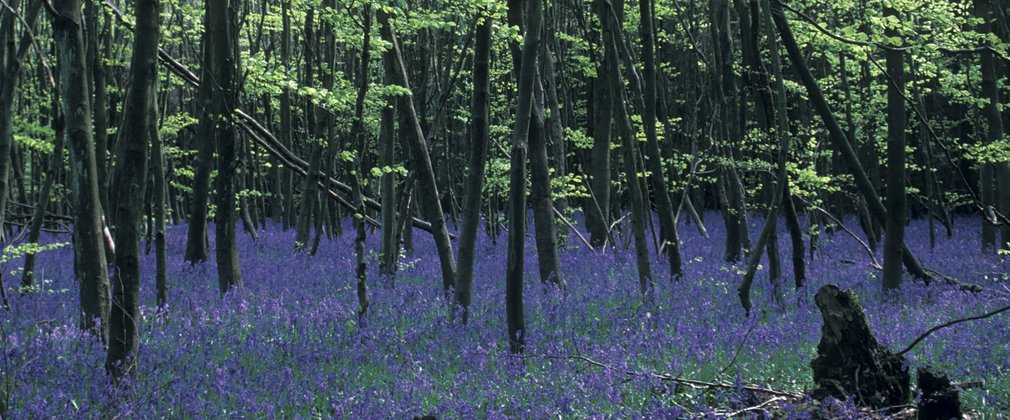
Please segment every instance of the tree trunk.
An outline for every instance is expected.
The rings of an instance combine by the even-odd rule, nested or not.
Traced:
[[[510,168],[508,255],[506,269],[506,312],[510,352],[515,353],[522,353],[525,345],[525,326],[523,298],[526,216],[526,170],[529,134],[531,130],[533,115],[535,86],[537,78],[536,64],[541,40],[542,18],[542,0],[526,0],[526,14],[524,44],[520,58],[519,75],[517,82],[517,100],[515,124],[511,139],[512,144]],[[515,15],[518,3],[510,3],[509,15]]]
[[[904,52],[892,49],[886,52],[886,62],[889,79],[887,95],[888,130],[887,155],[887,206],[885,228],[883,272],[883,287],[884,291],[900,289],[903,277],[902,262],[906,213],[905,172],[905,154],[907,116],[905,112],[904,93]],[[885,6],[884,16],[900,19],[899,11]],[[889,27],[884,34],[891,39],[901,35]]]
[[[205,49],[209,59],[205,60],[206,67],[204,80],[212,80],[216,83],[204,83],[204,86],[210,86],[205,118],[214,123],[211,131],[217,150],[217,160],[218,172],[215,185],[217,191],[215,223],[216,239],[216,256],[219,287],[222,294],[242,286],[242,282],[236,246],[235,178],[237,174],[236,135],[232,113],[237,108],[236,73],[236,7],[233,0],[221,0],[207,3],[205,7]]]
[[[489,74],[493,23],[489,10],[484,8],[478,16],[479,23],[474,49],[473,78],[474,90],[471,109],[471,137],[469,167],[469,174],[465,189],[463,208],[463,219],[458,246],[459,262],[457,269],[455,287],[455,303],[461,307],[463,324],[467,323],[471,298],[475,245],[478,226],[480,222],[482,192],[488,152],[489,138],[490,80]]]
[[[108,271],[102,227],[102,213],[99,197],[90,100],[87,83],[86,53],[82,29],[81,0],[60,0],[51,2],[54,9],[53,25],[57,51],[62,103],[66,134],[70,148],[71,164],[71,186],[75,205],[74,220],[74,244],[76,272],[80,280],[81,328],[92,331],[104,341],[108,337],[109,301],[110,291]]]
[[[422,207],[427,214],[431,227],[439,257],[442,272],[443,288],[447,295],[455,281],[455,261],[440,200],[440,196],[426,143],[426,138],[413,103],[413,98],[409,96],[404,98],[403,103],[409,125],[408,134],[401,136],[412,153],[414,158],[415,168],[419,175],[419,180],[424,193]],[[397,84],[409,91],[410,86],[399,43],[394,32],[389,16],[382,12],[379,19],[382,23],[382,36],[385,41],[390,43],[392,47],[389,53],[393,55],[396,65],[394,75]]]
[[[626,98],[618,67],[618,43],[616,32],[620,30],[617,21],[612,17],[613,11],[603,0],[597,0],[594,4],[596,5],[603,28],[603,41],[606,49],[608,69],[610,77],[610,87],[618,130],[622,141],[621,145],[626,183],[630,191],[632,232],[635,244],[639,284],[641,293],[646,299],[654,288],[654,279],[652,274],[650,252],[645,232],[648,214],[643,193],[636,168],[638,159],[637,142],[626,106]]]
[[[887,219],[885,208],[865,171],[833,114],[819,86],[810,71],[789,26],[780,4],[773,0],[772,12],[776,26],[790,58],[816,109],[828,129],[830,138],[834,146],[840,150],[842,157],[854,177],[857,188],[865,200],[874,219],[879,223]],[[907,270],[916,277],[927,280],[934,278],[925,271],[914,255],[905,246],[901,256]]]
[[[105,368],[117,382],[136,368],[139,343],[138,331],[141,270],[140,263],[140,247],[141,229],[144,213],[144,201],[147,184],[147,163],[153,110],[155,110],[160,29],[160,0],[138,0],[136,7],[136,25],[131,68],[132,82],[128,91],[124,111],[124,124],[118,142],[117,160],[114,173],[113,195],[116,204],[113,221],[117,246],[110,323],[110,338]]]
[[[153,189],[152,193],[154,210],[154,227],[156,263],[156,300],[158,307],[165,308],[167,304],[167,249],[166,226],[166,196],[169,192],[166,180],[163,149],[158,129],[157,107],[152,105],[151,118],[149,125],[149,134],[152,148],[151,153],[153,180],[152,185]]]
[[[993,52],[989,50],[980,51],[981,63],[981,94],[988,101],[983,110],[988,127],[986,134],[986,143],[990,144],[999,140],[1004,136],[1004,130],[1002,118],[998,109],[1000,102],[1000,94],[997,84],[996,66]],[[981,198],[983,207],[997,209],[1006,215],[1010,202],[1003,203],[1004,194],[1010,200],[1010,177],[1004,176],[1004,163],[983,162],[981,170]],[[984,0],[974,0],[976,16],[982,20],[977,30],[983,34],[992,33],[993,11],[989,2]],[[996,228],[983,216],[982,223],[982,248],[991,250],[996,248]],[[1004,232],[1000,241],[1000,248],[1010,248],[1005,242],[1010,241],[1010,233]]]

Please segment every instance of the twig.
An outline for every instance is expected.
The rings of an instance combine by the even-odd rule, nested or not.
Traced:
[[[751,412],[762,410],[766,407],[772,404],[777,402],[786,400],[785,397],[777,396],[773,398],[755,406],[750,407],[746,408],[727,414],[727,417],[736,417],[742,415],[746,413]]]
[[[959,319],[935,326],[931,328],[917,338],[903,350],[897,353],[898,356],[904,355],[926,338],[933,333],[937,331],[960,323],[984,319],[991,317],[1010,310],[1010,306],[1006,306],[987,313],[986,314]]]
[[[554,212],[558,217],[564,223],[576,234],[589,250],[595,251],[594,247],[590,243],[584,236],[557,208],[553,208]]]
[[[730,368],[734,365],[740,354],[743,347],[746,343],[749,337],[756,327],[757,323],[755,321],[752,325],[745,334],[745,335],[738,345],[731,360],[719,373],[720,375],[726,372]]]
[[[827,217],[840,228],[860,244],[866,252],[871,260],[871,266],[876,269],[881,270],[883,266],[881,266],[869,245],[850,230],[840,221],[836,217],[826,210],[810,202],[799,196],[794,196],[815,210],[819,211]]]

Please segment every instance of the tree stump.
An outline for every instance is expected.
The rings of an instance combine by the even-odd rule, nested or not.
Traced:
[[[857,297],[851,290],[842,291],[836,285],[826,285],[819,290],[814,299],[823,317],[822,337],[817,348],[818,356],[811,363],[815,385],[813,396],[818,399],[833,397],[843,400],[852,398],[857,405],[876,408],[906,405],[911,399],[910,376],[905,366],[905,358],[894,354],[879,344],[873,335]]]
[[[917,370],[918,376],[918,387],[921,394],[918,416],[918,420],[938,420],[961,419],[963,415],[959,399],[959,392],[951,383],[945,374],[935,372],[930,368],[920,368]]]

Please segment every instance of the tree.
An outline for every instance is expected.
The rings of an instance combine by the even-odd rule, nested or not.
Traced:
[[[647,203],[639,177],[637,141],[626,104],[627,102],[622,80],[618,66],[619,56],[618,49],[620,25],[615,12],[605,0],[598,0],[594,3],[602,26],[602,39],[607,57],[608,72],[615,120],[621,140],[621,151],[624,165],[625,183],[630,192],[631,221],[636,253],[636,260],[640,290],[643,297],[647,297],[654,287],[650,253],[645,231],[648,216]]]
[[[493,21],[490,11],[486,7],[480,12],[476,42],[474,47],[473,80],[474,89],[470,114],[471,130],[471,137],[469,167],[469,177],[464,195],[463,220],[458,248],[459,256],[455,286],[455,301],[462,309],[462,323],[468,322],[468,310],[471,300],[475,246],[481,211],[481,202],[489,143],[489,100],[490,80],[489,75]]]
[[[413,103],[412,95],[404,98],[404,113],[409,127],[405,127],[406,135],[401,136],[405,142],[405,147],[410,149],[423,191],[422,207],[431,224],[431,232],[435,240],[442,272],[443,287],[447,300],[452,286],[455,282],[456,263],[445,222],[438,188],[430,156],[427,149],[426,138]],[[389,51],[395,64],[394,79],[397,85],[410,91],[410,85],[399,42],[395,34],[392,23],[392,16],[383,10],[378,17],[382,25],[382,38],[393,46]]]
[[[92,124],[91,107],[87,81],[86,53],[82,28],[81,0],[57,0],[51,2],[54,33],[56,42],[63,114],[65,119],[66,137],[70,146],[71,168],[71,188],[75,205],[74,222],[74,244],[76,273],[80,281],[81,328],[92,331],[104,341],[108,336],[109,303],[110,287],[101,219],[102,213],[98,191],[98,180]]]
[[[215,225],[216,242],[215,247],[219,287],[222,294],[243,285],[236,246],[235,180],[237,171],[236,139],[233,112],[237,107],[236,52],[237,35],[235,29],[237,8],[233,0],[207,1],[205,7],[205,30],[204,34],[205,62],[204,79],[213,82],[204,84],[205,88],[204,107],[205,118],[212,123],[210,133],[217,150],[216,204]]]
[[[149,144],[152,139],[151,121],[156,97],[158,54],[160,31],[161,9],[159,0],[139,0],[135,6],[136,18],[135,37],[131,62],[132,83],[127,94],[123,129],[120,133],[119,147],[115,169],[113,196],[115,200],[114,221],[117,249],[110,321],[110,339],[105,368],[118,380],[129,374],[135,368],[139,341],[138,331],[141,271],[140,262],[140,229],[144,214],[144,201],[147,184],[147,168]]]
[[[902,267],[902,258],[904,250],[904,231],[906,215],[905,172],[905,133],[907,122],[904,99],[904,52],[893,48],[886,51],[887,70],[889,79],[887,98],[888,130],[887,153],[887,208],[885,228],[883,276],[883,290],[900,289],[903,274]],[[891,7],[885,7],[883,16],[901,19],[898,11]],[[886,36],[900,39],[898,31],[889,25],[885,31]]]
[[[509,343],[511,353],[523,353],[525,345],[525,317],[523,303],[526,215],[526,170],[529,132],[533,115],[537,57],[540,48],[543,11],[542,0],[525,0],[526,15],[525,27],[519,72],[515,123],[511,137],[511,150],[509,188],[509,205],[508,218],[509,222],[508,245],[506,268],[506,290],[505,301]],[[510,14],[514,12],[510,7]]]

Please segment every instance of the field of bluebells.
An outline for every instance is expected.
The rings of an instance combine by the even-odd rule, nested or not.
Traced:
[[[13,295],[11,311],[0,311],[0,401],[14,418],[120,417],[129,418],[281,417],[400,418],[428,414],[446,418],[667,417],[714,416],[762,402],[736,390],[712,391],[681,387],[626,372],[654,372],[707,381],[755,384],[797,393],[811,388],[810,365],[820,333],[820,316],[811,299],[818,286],[832,282],[857,291],[880,342],[898,350],[932,325],[1006,305],[1009,293],[968,294],[945,285],[906,284],[899,304],[883,302],[877,277],[860,245],[844,234],[823,235],[809,267],[809,288],[788,294],[784,309],[773,305],[766,274],[759,274],[754,295],[759,311],[745,319],[735,296],[741,267],[723,263],[720,217],[707,217],[712,239],[701,238],[692,225],[681,228],[687,277],[676,283],[661,276],[653,306],[641,306],[631,249],[594,253],[572,239],[561,255],[568,291],[544,291],[537,280],[533,240],[527,245],[527,293],[528,356],[524,361],[508,355],[504,311],[505,236],[496,245],[482,233],[477,248],[474,303],[469,327],[449,322],[433,244],[426,233],[417,232],[415,254],[404,256],[396,281],[376,275],[374,263],[369,265],[370,316],[364,326],[357,320],[351,233],[322,245],[317,256],[292,255],[293,233],[274,228],[262,232],[258,243],[241,234],[239,244],[245,290],[220,298],[213,263],[194,268],[182,262],[186,227],[169,227],[169,307],[165,313],[154,309],[153,254],[144,259],[145,281],[139,372],[124,390],[108,387],[102,345],[77,330],[77,287],[72,274],[72,252],[68,247],[40,254],[38,269],[44,281],[42,291],[20,298],[12,285],[19,276],[20,258],[6,262],[3,275]],[[985,381],[984,387],[963,392],[966,409],[987,417],[1005,417],[1010,410],[1010,319],[997,317],[942,330],[908,353],[913,367],[928,364],[948,372],[954,381]],[[908,232],[910,245],[927,267],[994,290],[1005,290],[1010,264],[980,253],[978,220],[960,219],[952,239],[940,238],[936,250],[930,251],[926,222],[914,222]],[[856,415],[850,405],[795,402],[778,413],[795,417]],[[583,355],[612,367],[603,369],[566,356]],[[784,258],[785,283],[791,284],[791,266]],[[788,235],[781,234],[783,256],[788,256]],[[369,235],[368,249],[378,249],[377,235]],[[654,271],[664,274],[668,269],[658,260]],[[49,237],[48,242],[69,241],[67,237]]]

